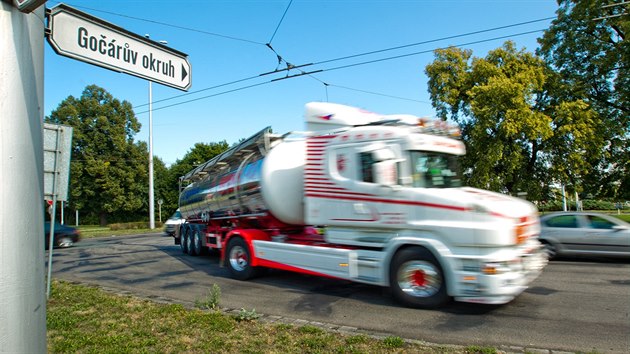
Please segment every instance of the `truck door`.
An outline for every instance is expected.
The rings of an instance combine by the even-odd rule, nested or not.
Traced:
[[[356,226],[372,228],[389,228],[396,224],[405,224],[406,218],[400,203],[396,203],[402,192],[397,183],[397,152],[382,144],[373,144],[365,146],[365,144],[338,148],[330,150],[329,159],[330,178],[337,188],[335,196],[327,200],[329,210],[335,212],[329,216],[328,225],[339,225]]]

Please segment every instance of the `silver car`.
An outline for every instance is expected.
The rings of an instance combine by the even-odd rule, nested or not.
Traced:
[[[630,257],[630,224],[614,217],[599,213],[579,212],[562,212],[548,214],[541,216],[541,232],[539,240],[544,244],[550,258],[560,255],[578,255],[601,256]]]

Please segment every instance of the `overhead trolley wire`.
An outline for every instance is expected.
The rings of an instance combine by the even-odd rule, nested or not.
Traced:
[[[426,50],[394,56],[372,60],[356,63],[329,68],[323,69],[322,68],[321,72],[325,72],[348,68],[358,66],[380,62],[391,60],[398,59],[406,57],[429,53],[433,52],[437,50],[446,49],[452,47],[461,47],[476,44],[487,42],[500,39],[503,39],[530,34],[540,32],[546,29],[539,29],[535,30],[497,37],[464,43],[456,45],[451,45],[444,47],[437,48]]]
[[[344,60],[375,54],[396,50],[442,41],[446,40],[459,38],[489,32],[535,23],[553,19],[556,17],[548,17],[539,19],[507,25],[460,34],[419,42],[412,43],[383,49],[366,52],[330,59],[320,61],[302,65],[302,66],[326,64],[327,63]],[[289,70],[287,69],[276,70],[278,71]],[[541,31],[538,30],[534,32]]]
[[[408,98],[397,96],[386,94],[370,91],[352,88],[344,86],[332,84],[325,83],[326,88],[327,87],[333,87],[359,92],[380,96],[392,98],[409,101],[421,103],[426,104],[431,104],[431,102],[423,101],[410,98]]]
[[[193,99],[172,104],[152,109],[152,111],[155,111],[167,108],[184,104],[205,99],[222,95],[251,88],[271,83],[273,81],[266,81],[259,83],[250,85],[222,92]],[[136,113],[137,115],[147,113],[150,111],[147,110]]]
[[[152,103],[159,103],[218,88],[231,85],[264,76],[294,69],[298,70],[300,74],[290,75],[272,80],[217,93],[156,108],[153,110],[158,110],[217,96],[258,86],[281,80],[303,76],[308,76],[326,86],[331,86],[354,91],[425,103],[420,101],[342,86],[327,83],[317,78],[311,74],[337,70],[374,63],[432,52],[440,48],[415,52],[340,66],[306,72],[298,68],[314,65],[318,65],[401,49],[451,39],[478,34],[550,20],[556,17],[549,17],[502,26],[419,42],[377,50],[310,63],[298,65],[294,65],[288,62],[273,48],[271,44],[284,20],[293,0],[290,0],[268,43],[260,42],[216,33],[132,16],[83,6],[73,6],[93,11],[110,14],[116,16],[132,19],[209,35],[268,47],[277,56],[279,66],[283,61],[287,67],[283,69],[276,69],[272,71],[193,91],[154,101]],[[502,36],[460,44],[454,46],[463,46],[534,33],[544,30],[543,29]],[[149,106],[147,103],[138,105],[134,108]],[[148,113],[143,111],[136,114]]]
[[[259,76],[269,75],[302,67],[328,63],[368,55],[406,48],[419,45],[457,38],[509,28],[553,19],[553,16],[544,18],[507,25],[481,30],[420,42],[378,50],[353,55],[311,63],[300,65],[293,65],[286,61],[275,50],[270,43],[264,44],[278,56],[279,65],[284,61],[288,68],[280,69],[276,68],[275,70],[254,76],[210,87],[154,101],[154,103],[158,103],[221,87],[245,81],[251,80]],[[323,70],[324,71],[329,71],[381,61],[390,60],[402,57],[416,55],[434,51],[435,49],[418,52],[394,57],[379,59],[372,61],[347,65]],[[467,45],[480,43],[486,41],[506,38],[511,36],[504,36],[485,40],[467,43],[461,45]],[[515,36],[534,33],[542,30],[536,30],[534,31],[510,35]],[[296,75],[290,76],[288,75],[284,78],[275,79],[275,81],[296,77]],[[324,84],[326,83],[312,76],[312,78]],[[298,76],[309,74],[302,71]],[[139,107],[147,106],[148,103],[136,106]],[[276,32],[280,24],[279,22]]]
[[[252,44],[261,45],[265,45],[265,43],[237,37],[226,35],[193,28],[152,20],[136,17],[113,12],[102,10],[92,8],[84,6],[72,5],[74,7],[87,10],[104,13],[120,17],[151,23],[174,28],[190,31],[222,38],[231,40],[244,42]]]
[[[538,29],[524,32],[475,41],[444,47],[410,53],[378,59],[356,63],[314,71],[318,73],[337,70],[391,60],[422,54],[430,53],[436,50],[445,49],[452,47],[460,47],[513,37],[535,33],[546,30],[544,29]],[[271,80],[239,88],[210,95],[157,108],[153,108],[154,111],[192,102],[221,95],[250,88],[267,84],[281,80],[302,76],[308,76],[318,81],[326,86],[336,86],[342,88],[350,89],[350,88],[329,84],[311,75],[313,72],[304,72],[300,70],[301,74]],[[235,81],[231,82],[233,83],[252,79],[256,77],[250,77],[250,78]],[[373,92],[365,91],[365,93],[378,94]],[[149,111],[143,111],[136,114],[146,113]],[[229,84],[217,85],[220,86],[224,86]],[[421,103],[428,103],[426,102],[417,101]],[[362,90],[354,89],[356,91],[360,91]],[[401,97],[395,97],[398,98],[405,99]],[[161,101],[168,100],[169,99],[165,99]]]
[[[267,44],[268,45],[270,45],[274,38],[284,19],[293,1],[294,0],[290,0],[290,1],[285,10],[273,34]]]
[[[238,83],[251,80],[259,77],[261,75],[256,75],[250,77],[237,80],[201,89],[193,91],[188,92],[174,96],[158,100],[153,100],[152,103],[158,103],[167,101],[179,98],[198,93],[222,87],[227,86]],[[147,102],[146,104],[142,104],[135,106],[137,108],[150,105]]]

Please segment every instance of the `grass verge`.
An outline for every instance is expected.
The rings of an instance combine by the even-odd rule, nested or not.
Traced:
[[[298,326],[253,320],[242,321],[238,318],[221,312],[187,308],[177,304],[161,304],[128,296],[114,295],[95,288],[55,280],[52,285],[52,293],[47,306],[48,352],[55,353],[97,352],[102,353],[162,353],[166,352],[243,353],[436,353],[471,353],[488,351],[476,351],[477,347],[461,348],[440,346],[435,347],[406,342],[399,337],[375,338],[361,334],[357,335],[341,334],[310,325]]]

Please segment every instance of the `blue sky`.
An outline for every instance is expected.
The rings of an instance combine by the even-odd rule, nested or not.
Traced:
[[[313,101],[326,101],[350,105],[385,114],[405,113],[420,116],[435,116],[427,90],[427,79],[423,68],[434,59],[431,50],[452,45],[472,49],[475,56],[481,57],[510,38],[520,48],[535,51],[540,32],[523,35],[518,34],[547,28],[552,20],[544,21],[341,60],[325,61],[550,17],[555,15],[557,3],[550,0],[489,0],[485,1],[371,0],[293,0],[287,10],[290,0],[220,0],[214,1],[114,0],[108,1],[70,0],[66,4],[141,35],[149,34],[153,40],[167,40],[169,46],[187,54],[192,67],[192,86],[188,93],[153,83],[153,128],[154,154],[168,165],[183,157],[197,142],[216,142],[224,140],[231,144],[270,125],[278,133],[304,129],[303,116],[304,104]],[[117,98],[131,102],[142,127],[135,140],[149,141],[148,82],[136,77],[111,71],[58,55],[45,43],[45,115],[49,115],[68,95],[79,97],[86,85],[95,84],[104,88]],[[270,82],[274,79],[284,77],[286,73],[264,76],[214,89],[210,88],[275,70],[278,66],[277,56],[266,45],[270,44],[283,59],[294,65],[321,63],[301,69],[305,71],[324,70],[311,75]],[[396,56],[405,57],[366,64],[362,63]],[[509,37],[468,45],[463,44],[504,36]],[[50,8],[59,3],[49,0],[45,5]],[[292,69],[290,75],[300,73]]]

